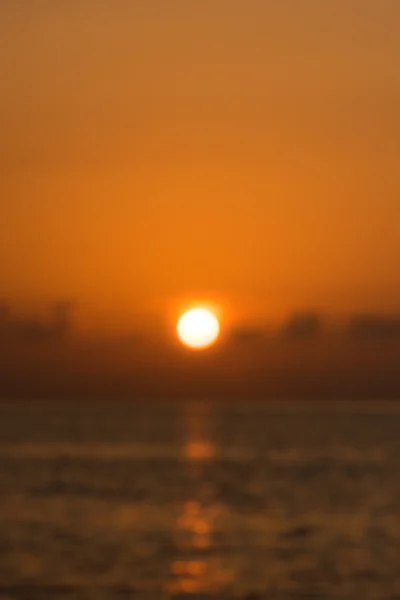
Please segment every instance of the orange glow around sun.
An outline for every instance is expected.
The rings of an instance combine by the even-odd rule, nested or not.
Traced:
[[[210,311],[204,308],[195,308],[184,313],[179,319],[177,325],[177,333],[178,337],[183,344],[193,349],[204,349],[214,344],[218,337],[220,332],[220,325],[216,316]]]

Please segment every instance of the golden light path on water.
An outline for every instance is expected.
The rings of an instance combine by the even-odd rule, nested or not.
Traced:
[[[186,440],[182,449],[193,484],[193,489],[195,493],[184,502],[176,520],[175,539],[176,544],[180,551],[180,556],[170,563],[170,575],[165,587],[167,592],[172,595],[187,594],[217,593],[231,582],[234,577],[234,571],[222,563],[214,545],[215,529],[223,507],[213,499],[213,490],[204,478],[204,467],[207,462],[214,460],[217,456],[217,448],[211,440],[211,425],[212,413],[207,405],[201,404],[189,404],[185,412],[185,428]]]

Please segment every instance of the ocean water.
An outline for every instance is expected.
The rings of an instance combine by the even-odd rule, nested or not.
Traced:
[[[83,599],[101,600],[186,598],[289,599],[400,599],[400,403],[242,403],[186,402],[180,403],[123,403],[69,402],[0,404],[0,600]]]

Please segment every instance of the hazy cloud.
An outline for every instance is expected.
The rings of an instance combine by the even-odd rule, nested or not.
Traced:
[[[376,342],[383,341],[387,342],[394,341],[400,341],[400,317],[389,317],[377,315],[360,315],[362,314],[353,316],[348,325],[348,336],[356,340]]]
[[[55,304],[52,311],[52,317],[48,320],[43,320],[35,318],[14,317],[6,304],[0,304],[0,341],[30,343],[39,343],[51,341],[60,341],[64,339],[71,330],[73,326],[71,316],[72,304],[68,302],[61,302]]]
[[[281,336],[288,340],[303,340],[316,338],[319,334],[321,330],[322,320],[320,314],[313,312],[305,312],[303,313],[294,313],[283,326],[281,330]]]
[[[230,340],[236,343],[243,344],[247,344],[252,345],[256,343],[265,342],[267,338],[267,332],[264,328],[258,327],[237,327],[232,330],[230,337]]]

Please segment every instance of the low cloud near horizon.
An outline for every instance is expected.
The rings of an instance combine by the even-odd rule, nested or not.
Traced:
[[[25,344],[25,343],[36,344],[40,344],[50,342],[63,342],[73,328],[72,311],[73,305],[68,302],[59,302],[54,304],[48,319],[41,319],[38,317],[26,317],[16,316],[5,303],[0,303],[0,341]]]
[[[315,339],[319,336],[322,330],[322,317],[316,312],[306,312],[302,313],[298,312],[291,315],[287,321],[283,326],[280,333],[283,338],[290,341]]]
[[[361,342],[400,342],[400,317],[391,317],[379,315],[374,315],[360,314],[352,317],[349,322],[347,332],[349,337]]]
[[[296,310],[286,316],[280,324],[250,325],[237,324],[228,329],[224,347],[231,345],[259,349],[264,345],[279,341],[300,343],[310,341],[330,341],[333,332],[335,341],[356,341],[360,343],[400,343],[400,316],[394,315],[356,313],[350,316],[343,322],[332,318],[328,326],[325,313],[312,310]],[[8,304],[0,302],[0,343],[28,344],[33,346],[50,343],[63,343],[76,331],[73,316],[75,306],[73,302],[60,301],[53,304],[46,318],[21,316],[16,314]],[[99,329],[93,340],[133,341],[137,344],[149,342],[154,334],[147,334],[141,329],[137,328],[118,335],[108,336]],[[78,333],[75,338],[79,339]]]

